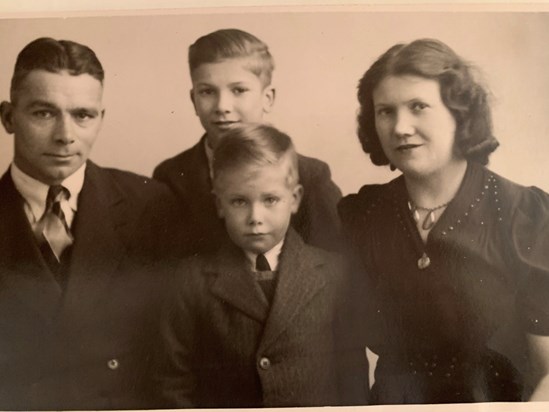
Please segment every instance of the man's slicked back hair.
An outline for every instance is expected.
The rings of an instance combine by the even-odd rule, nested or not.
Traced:
[[[52,38],[43,37],[35,40],[25,46],[18,55],[16,62],[12,79],[10,92],[12,101],[14,101],[16,93],[26,76],[33,70],[44,70],[53,73],[58,73],[62,71],[66,71],[72,75],[88,74],[103,84],[104,76],[104,70],[99,60],[93,50],[86,46],[69,40],[56,40]]]

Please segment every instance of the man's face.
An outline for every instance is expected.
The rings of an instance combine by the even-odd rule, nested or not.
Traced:
[[[298,184],[291,187],[288,184],[288,165],[286,161],[281,164],[265,166],[243,166],[235,170],[229,170],[224,172],[216,179],[215,186],[219,216],[224,218],[227,231],[232,241],[242,249],[258,254],[267,252],[282,240],[287,232],[292,214],[297,212],[302,194],[302,187]]]
[[[15,92],[14,101],[10,103],[4,102],[1,107],[2,122],[7,132],[14,135],[14,163],[26,174],[48,185],[60,184],[63,180],[74,173],[88,158],[101,126],[104,113],[102,102],[102,83],[89,74],[71,75],[66,71],[53,73],[42,70],[36,70],[29,73]]]
[[[258,123],[262,122],[264,113],[269,112],[274,100],[274,89],[270,86],[263,86],[261,79],[249,70],[249,58],[233,58],[218,62],[201,64],[191,74],[193,86],[191,97],[195,110],[205,130],[210,147],[215,148],[219,140],[219,136],[227,130],[241,123],[247,122]]]

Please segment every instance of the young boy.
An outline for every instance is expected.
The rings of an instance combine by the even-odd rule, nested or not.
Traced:
[[[338,405],[342,403],[338,389],[336,351],[339,309],[344,300],[343,294],[344,275],[336,255],[305,244],[289,224],[292,215],[298,210],[304,191],[298,180],[298,157],[288,136],[269,126],[249,124],[232,130],[221,140],[214,153],[213,182],[219,216],[223,218],[230,239],[217,251],[184,260],[176,272],[175,301],[168,303],[162,333],[165,342],[159,379],[162,396],[168,408],[197,407],[268,407]]]
[[[264,114],[270,111],[275,99],[275,91],[271,84],[274,62],[266,44],[247,32],[234,29],[226,29],[213,32],[198,39],[189,49],[189,65],[193,87],[190,94],[197,115],[206,133],[195,146],[163,162],[154,169],[153,177],[168,184],[181,200],[186,209],[181,211],[181,235],[192,240],[194,252],[214,251],[222,242],[225,232],[223,223],[216,215],[215,200],[212,194],[212,154],[221,139],[222,133],[239,124],[248,122],[261,123]],[[292,225],[306,242],[323,248],[334,249],[339,245],[339,223],[336,206],[341,196],[339,188],[332,182],[329,167],[319,160],[298,155],[298,166],[301,183],[305,189],[300,208],[292,219]]]

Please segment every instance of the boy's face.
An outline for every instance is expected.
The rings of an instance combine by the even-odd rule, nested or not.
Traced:
[[[285,237],[290,221],[291,215],[297,212],[302,195],[302,187],[298,184],[292,188],[287,183],[288,168],[287,159],[276,165],[260,166],[247,166],[223,172],[216,180],[215,188],[219,216],[224,218],[227,231],[230,237],[235,244],[244,250],[258,254],[266,252],[271,249]]]
[[[246,68],[250,58],[235,58],[213,63],[203,63],[191,72],[193,86],[191,97],[196,113],[206,131],[209,146],[213,149],[216,147],[220,134],[241,122],[261,123],[264,113],[269,112],[274,101],[274,89],[269,86],[264,87],[259,77]]]

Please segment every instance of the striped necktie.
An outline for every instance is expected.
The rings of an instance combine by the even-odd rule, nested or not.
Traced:
[[[64,213],[61,207],[61,202],[68,199],[70,195],[69,191],[61,185],[50,186],[46,201],[46,211],[38,223],[35,232],[40,246],[45,258],[47,262],[60,262],[63,251],[73,243],[73,237],[66,221]]]

